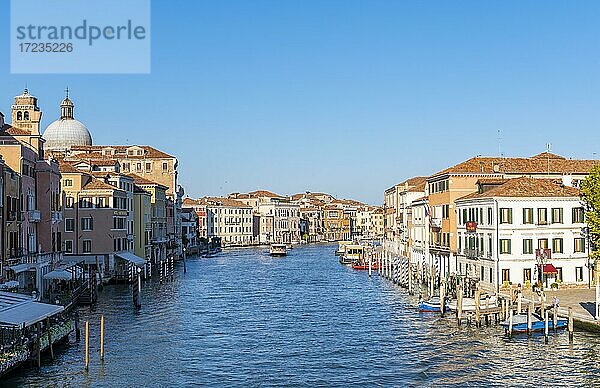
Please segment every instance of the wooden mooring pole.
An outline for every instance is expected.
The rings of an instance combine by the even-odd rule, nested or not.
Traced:
[[[104,348],[105,325],[105,322],[104,315],[101,315],[100,320],[100,358],[101,362],[104,362],[105,349]]]
[[[574,328],[573,313],[573,309],[574,308],[570,307],[568,309],[568,324],[569,340],[571,344],[573,341]]]
[[[477,283],[475,293],[475,315],[476,327],[480,327],[481,325],[480,303],[480,292],[479,283]]]
[[[49,347],[51,358],[52,359],[54,359],[53,340],[52,336],[51,327],[50,318],[47,318],[46,323],[48,334]]]
[[[37,366],[39,370],[41,367],[41,337],[42,335],[41,324],[39,321],[36,325],[37,331],[36,342],[37,362]]]
[[[557,312],[557,308],[558,308],[556,303],[554,303],[553,308],[553,331],[556,332],[557,330],[558,317]]]
[[[440,308],[441,316],[444,317],[445,311],[445,286],[443,282],[440,285]]]
[[[89,321],[86,321],[85,324],[85,370],[88,371],[89,369]]]
[[[531,335],[532,333],[532,325],[534,305],[533,301],[529,303],[528,308],[527,315],[527,331],[528,335]]]
[[[513,312],[512,307],[509,311],[509,326],[508,333],[509,337],[512,337],[513,331]]]
[[[369,255],[369,261],[368,274],[370,278],[372,275],[372,257],[373,256]]]
[[[544,327],[545,341],[546,345],[548,343],[549,325],[549,312],[546,310],[547,311],[544,311],[545,326]]]
[[[461,325],[462,315],[463,314],[462,307],[463,295],[462,286],[458,284],[457,289],[457,319],[459,327]]]

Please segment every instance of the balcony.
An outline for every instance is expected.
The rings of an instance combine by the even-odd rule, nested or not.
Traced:
[[[475,248],[465,248],[464,251],[465,256],[469,259],[477,259],[485,257],[485,252],[482,250]]]
[[[440,229],[442,226],[442,219],[440,218],[433,218],[433,216],[430,220],[431,227]]]
[[[28,213],[28,218],[30,222],[36,222],[36,223],[41,221],[41,214],[40,210],[29,210]]]
[[[63,215],[61,211],[52,211],[51,214],[51,220],[53,224],[59,223],[62,222],[63,219]]]

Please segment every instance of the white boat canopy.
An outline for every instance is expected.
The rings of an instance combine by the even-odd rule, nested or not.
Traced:
[[[118,252],[120,253],[115,253],[115,256],[132,263],[133,264],[139,267],[143,267],[146,263],[146,260],[130,252]]]

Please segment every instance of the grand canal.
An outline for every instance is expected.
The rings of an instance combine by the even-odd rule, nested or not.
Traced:
[[[572,346],[564,333],[552,335],[547,346],[542,337],[506,339],[497,326],[480,329],[456,326],[453,320],[419,314],[415,308],[416,303],[406,292],[375,275],[371,278],[364,272],[354,271],[338,264],[332,244],[296,247],[283,259],[271,259],[266,249],[243,249],[228,251],[211,258],[189,259],[185,275],[180,262],[174,283],[160,284],[154,280],[143,283],[142,310],[134,311],[131,301],[131,290],[125,286],[109,286],[103,290],[98,307],[81,309],[81,319],[90,321],[92,352],[90,371],[84,372],[84,341],[75,342],[60,351],[54,361],[46,359],[41,371],[25,370],[11,376],[3,383],[39,386],[180,386],[201,385],[275,386],[454,385],[600,385],[600,337],[576,331]],[[99,362],[99,314],[106,317],[106,359],[103,365]]]

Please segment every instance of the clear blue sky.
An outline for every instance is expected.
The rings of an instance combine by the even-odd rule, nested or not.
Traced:
[[[502,151],[507,155],[531,155],[543,151],[549,141],[556,153],[572,157],[592,158],[599,149],[600,2],[464,1],[160,1],[152,1],[152,75],[11,75],[6,55],[0,61],[0,111],[8,114],[12,99],[27,83],[31,92],[40,98],[45,125],[57,118],[65,84],[70,86],[76,106],[76,116],[90,128],[96,144],[150,144],[175,155],[180,159],[181,181],[190,196],[213,195],[264,188],[283,193],[317,190],[376,204],[381,203],[384,189],[410,176],[428,174],[477,154],[494,155],[498,153],[497,129],[502,129]],[[1,52],[8,53],[8,1],[0,5]]]

